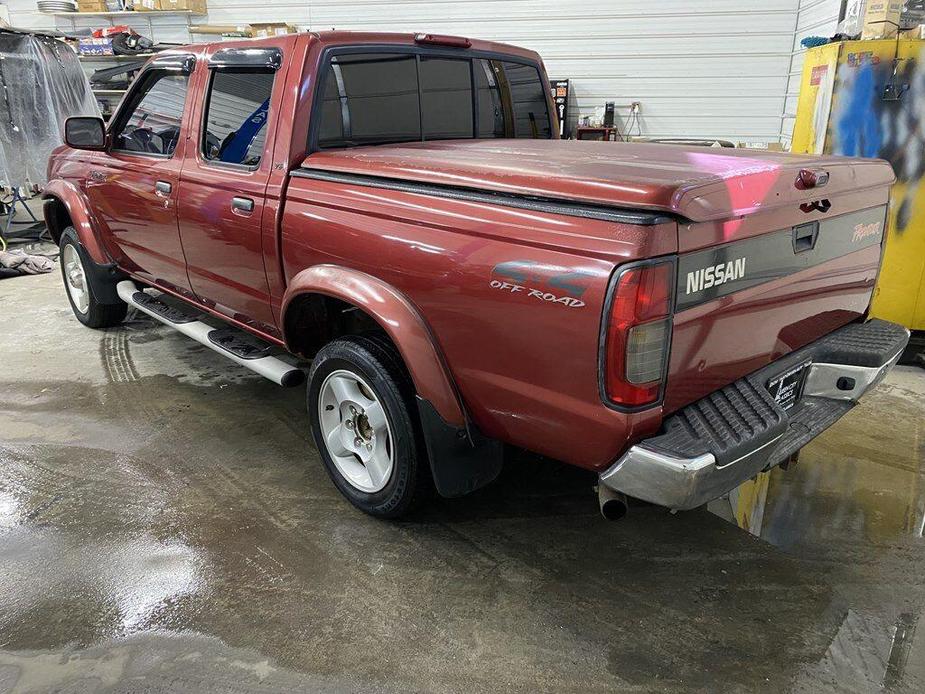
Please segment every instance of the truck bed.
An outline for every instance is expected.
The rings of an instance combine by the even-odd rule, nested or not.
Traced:
[[[558,391],[569,403],[547,421],[566,416],[563,412],[596,397],[598,335],[608,270],[628,261],[678,253],[674,328],[661,416],[667,415],[865,315],[877,274],[892,169],[881,161],[732,150],[694,149],[664,145],[520,140],[467,140],[362,147],[316,152],[306,159],[299,173],[314,181],[294,184],[289,191],[319,219],[329,183],[347,197],[353,227],[365,226],[355,214],[370,214],[401,223],[403,238],[429,238],[433,247],[466,246],[465,238],[475,232],[496,261],[528,257],[525,248],[555,248],[561,268],[596,268],[587,308],[569,316],[570,328],[581,315],[582,332],[557,334],[554,324],[566,316],[551,314],[548,331],[538,330],[538,313],[511,313],[508,324],[530,317],[522,332],[506,330],[502,339],[525,351],[541,336],[551,344],[561,338],[573,364]],[[502,376],[486,364],[466,364],[475,357],[453,339],[455,317],[443,318],[429,293],[410,293],[440,336],[452,364],[469,370],[465,391],[484,378],[492,384],[522,382],[510,364]],[[535,204],[552,202],[575,205],[541,207],[514,228],[488,212],[515,199]],[[471,292],[453,280],[467,274],[489,279],[488,268],[471,266],[460,255],[443,291],[458,291],[456,302]],[[805,168],[824,168],[829,180],[817,189],[801,189],[797,177]],[[712,284],[704,280],[704,269],[731,262],[735,274]],[[476,419],[487,431],[499,431],[498,413],[477,412]],[[809,228],[813,245],[797,249],[793,235]],[[547,393],[537,402],[519,404],[538,413],[551,404]],[[800,204],[825,197],[830,208],[802,210]],[[476,194],[480,221],[475,223],[474,205],[456,202]],[[856,225],[876,226],[875,232],[855,238]],[[394,250],[380,252],[376,258],[404,256],[397,243]],[[543,452],[571,457],[553,445]],[[489,397],[481,392],[468,399],[482,402]],[[328,202],[346,211],[343,199]],[[425,228],[441,227],[436,236]],[[543,366],[554,374],[554,363]]]

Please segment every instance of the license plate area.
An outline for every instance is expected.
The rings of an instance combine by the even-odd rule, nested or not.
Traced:
[[[812,360],[808,360],[770,379],[766,387],[779,406],[786,411],[793,407],[800,399],[808,370]]]

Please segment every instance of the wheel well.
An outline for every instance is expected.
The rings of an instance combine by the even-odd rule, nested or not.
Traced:
[[[63,202],[59,198],[50,197],[43,200],[43,213],[47,228],[55,244],[59,244],[64,229],[73,224],[67,209]]]
[[[316,293],[309,293],[296,297],[289,305],[284,318],[284,332],[289,350],[307,358],[313,357],[325,344],[339,337],[367,333],[377,333],[386,339],[395,348],[394,343],[382,327],[374,318],[357,306],[332,297]]]

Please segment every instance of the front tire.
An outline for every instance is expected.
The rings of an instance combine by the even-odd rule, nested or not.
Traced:
[[[106,328],[114,326],[122,322],[127,312],[127,304],[121,301],[114,303],[101,303],[96,297],[101,293],[100,280],[96,278],[89,265],[92,261],[87,256],[73,227],[67,227],[62,233],[59,246],[60,250],[59,261],[68,299],[75,316],[81,323],[92,328]]]
[[[413,386],[400,358],[391,345],[374,337],[350,336],[333,341],[320,350],[313,361],[308,380],[307,402],[313,437],[329,476],[342,494],[355,506],[366,513],[380,518],[396,518],[405,514],[421,499],[430,483],[430,475],[415,410]]]

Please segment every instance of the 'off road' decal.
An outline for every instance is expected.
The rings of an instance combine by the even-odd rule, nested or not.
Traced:
[[[593,275],[583,271],[572,271],[559,267],[527,260],[505,261],[494,266],[490,283],[492,288],[526,296],[540,301],[561,304],[570,308],[580,308],[585,306],[585,302],[580,299],[588,287]]]

